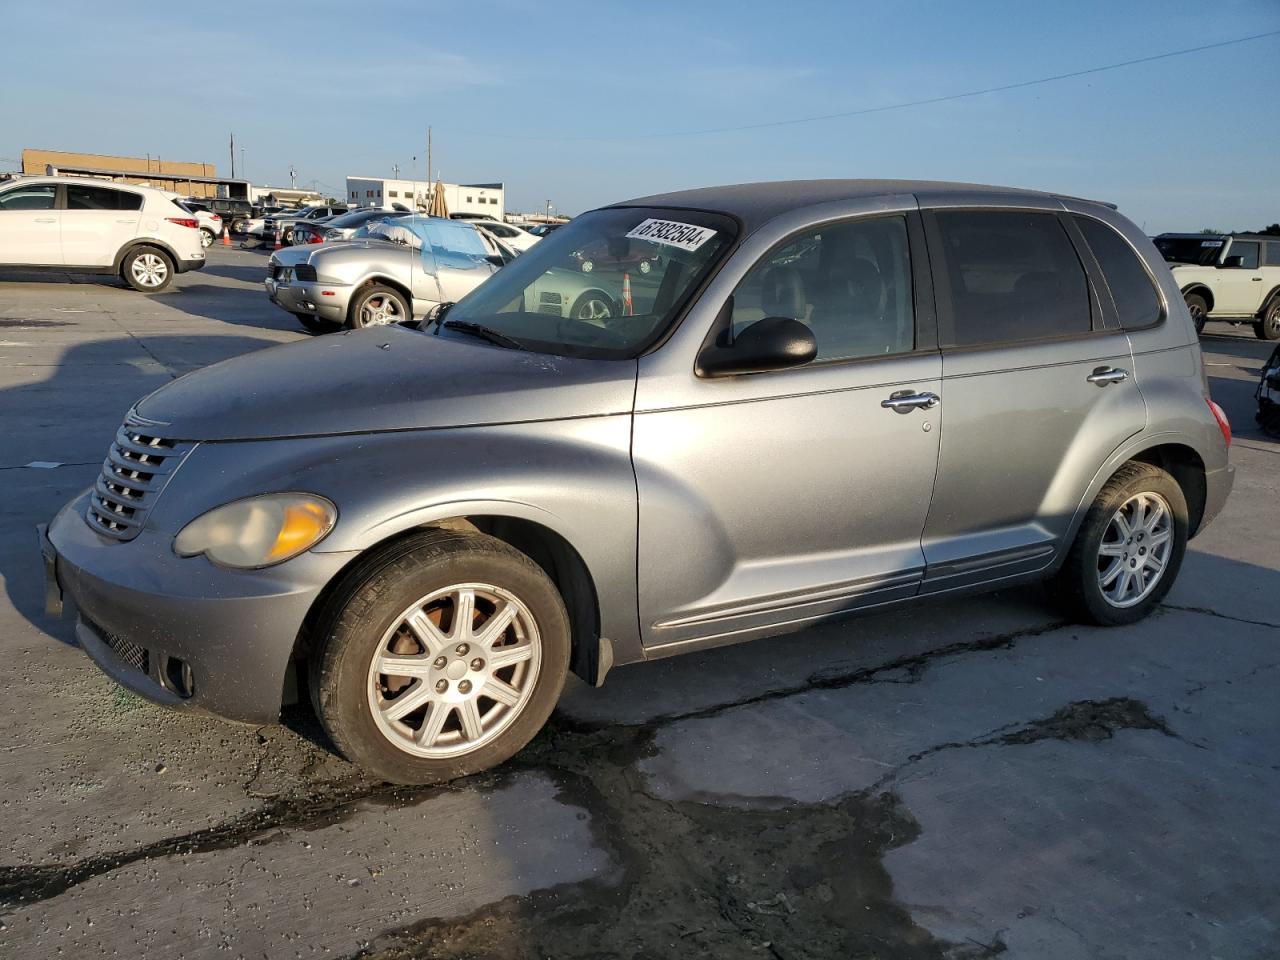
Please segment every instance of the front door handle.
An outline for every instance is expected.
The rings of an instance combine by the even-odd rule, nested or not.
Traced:
[[[1122,369],[1105,366],[1096,368],[1091,375],[1087,377],[1087,381],[1100,387],[1104,387],[1112,383],[1118,383],[1128,379],[1129,373]]]
[[[896,392],[881,402],[883,408],[893,410],[898,413],[905,414],[916,408],[929,409],[940,403],[940,398],[937,394],[930,392],[916,392],[908,390]]]
[[[41,223],[55,223],[57,218],[36,218],[34,222]]]

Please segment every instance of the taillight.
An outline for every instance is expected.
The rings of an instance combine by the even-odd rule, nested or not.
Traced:
[[[211,217],[212,221],[221,222],[222,218],[216,214],[212,214]]]
[[[323,237],[314,233],[307,233],[306,238],[308,243],[318,244],[323,242]]]
[[[1232,434],[1230,424],[1226,415],[1222,408],[1210,398],[1205,399],[1223,435],[1225,443],[1229,447],[1232,440]]]
[[[194,229],[198,228],[198,224],[197,220],[189,218],[172,218],[165,218],[173,224]]]

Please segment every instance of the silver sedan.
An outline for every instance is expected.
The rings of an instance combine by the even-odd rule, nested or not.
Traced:
[[[265,286],[270,301],[294,315],[311,332],[328,332],[342,327],[357,328],[395,323],[424,315],[439,303],[458,301],[517,255],[513,250],[466,222],[419,216],[405,216],[362,226],[353,240],[286,248],[272,254]]]

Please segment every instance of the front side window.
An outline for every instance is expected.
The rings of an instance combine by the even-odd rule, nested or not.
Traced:
[[[1009,211],[939,211],[936,217],[945,280],[949,290],[949,309],[939,311],[940,343],[943,347],[1028,342],[1085,333],[1091,329],[1090,299],[1086,274],[1062,224],[1052,214]]]
[[[737,227],[730,218],[698,211],[651,208],[611,208],[585,214],[539,242],[450,309],[445,316],[442,332],[447,333],[451,321],[479,324],[540,352],[610,359],[634,357],[660,337],[672,323],[693,292],[733,244]]]
[[[1076,215],[1075,220],[1100,266],[1117,309],[1120,324],[1123,329],[1135,329],[1153,325],[1160,318],[1162,306],[1150,276],[1131,247],[1116,231],[1096,219]]]
[[[1243,269],[1257,269],[1259,265],[1259,243],[1250,241],[1233,241],[1228,249],[1227,256],[1233,266]]]
[[[47,210],[54,210],[56,198],[56,184],[38,184],[16,187],[0,194],[0,211]]]
[[[872,357],[911,351],[914,346],[914,321],[910,260],[905,219],[894,217],[830,225],[804,232],[766,256],[752,268],[734,293],[732,320],[734,338],[752,324],[767,317],[785,317],[800,320],[810,328],[817,344],[817,361]]]

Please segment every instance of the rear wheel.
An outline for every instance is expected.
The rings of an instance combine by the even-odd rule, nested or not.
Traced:
[[[207,249],[213,245],[215,238],[213,233],[211,230],[202,227],[200,230],[200,236],[201,246]]]
[[[1188,514],[1185,498],[1178,483],[1164,470],[1148,463],[1130,462],[1121,467],[1101,490],[1081,526],[1063,567],[1049,584],[1050,590],[1075,620],[1107,626],[1132,623],[1145,617],[1170,589],[1179,571],[1188,538]]]
[[[1253,324],[1255,335],[1260,339],[1268,341],[1280,340],[1280,295],[1273,298],[1264,309],[1262,318]]]
[[[585,320],[591,322],[598,322],[619,315],[620,311],[610,296],[601,290],[589,290],[577,296],[570,308],[569,315],[571,319]]]
[[[1206,301],[1200,294],[1188,294],[1185,298],[1186,304],[1193,320],[1198,336],[1203,330],[1208,314],[1208,306]]]
[[[354,297],[349,312],[349,325],[353,328],[387,325],[408,320],[411,316],[410,309],[405,297],[397,290],[383,285],[373,284],[363,289]]]
[[[121,264],[121,277],[136,290],[152,293],[162,291],[171,283],[174,271],[172,262],[166,253],[155,247],[143,246],[130,250],[125,256]]]
[[[476,533],[426,531],[397,542],[359,562],[334,593],[318,621],[318,647],[309,664],[313,703],[324,727],[342,755],[384,779],[401,783],[429,783],[480,771],[502,763],[527,744],[547,720],[560,695],[567,672],[570,649],[569,622],[559,593],[536,563],[499,540]]]

